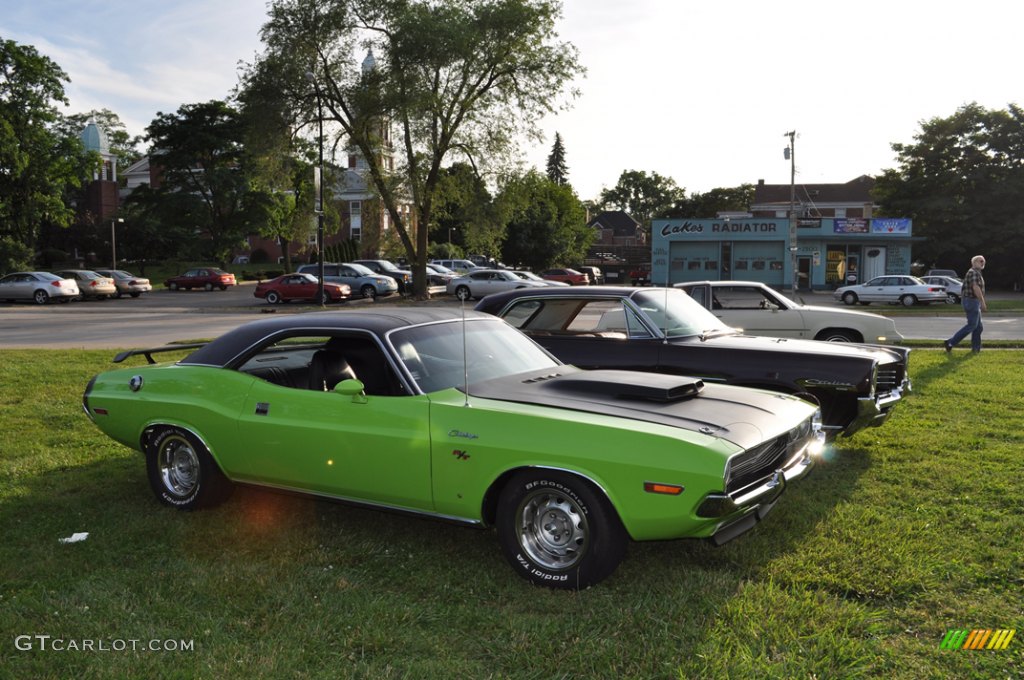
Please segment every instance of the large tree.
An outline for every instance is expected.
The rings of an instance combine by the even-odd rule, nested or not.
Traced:
[[[75,215],[66,197],[67,188],[81,186],[98,159],[86,153],[77,137],[64,135],[57,129],[62,117],[55,104],[67,104],[63,86],[68,77],[58,65],[32,47],[0,39],[0,236],[34,249],[42,227],[46,225],[68,226]]]
[[[246,235],[258,231],[267,218],[268,196],[250,181],[243,144],[244,128],[238,111],[223,101],[214,100],[203,103],[182,105],[174,114],[159,113],[146,130],[152,147],[151,160],[161,171],[161,185],[152,199],[165,207],[165,221],[180,221],[191,228],[205,256],[226,264],[232,251],[243,243]]]
[[[554,266],[572,266],[582,261],[597,232],[585,225],[586,214],[583,205],[570,186],[556,184],[538,171],[530,171],[524,175],[510,177],[503,184],[498,200],[501,210],[507,217],[506,235],[501,257],[507,263],[537,269],[544,269]]]
[[[557,0],[459,0],[445,3],[428,0],[275,0],[262,34],[267,49],[250,70],[276,75],[279,92],[297,112],[296,119],[312,123],[322,107],[329,147],[349,148],[366,160],[368,178],[381,200],[413,266],[417,297],[426,297],[428,237],[443,168],[453,160],[463,160],[478,168],[507,158],[522,133],[539,138],[537,123],[553,106],[566,83],[581,72],[574,47],[558,41],[554,26],[562,8]],[[368,47],[374,58],[359,65]],[[412,214],[402,209],[411,203]]]
[[[886,170],[875,183],[875,196],[885,215],[914,218],[914,236],[924,236],[928,240],[915,246],[915,257],[929,264],[964,272],[974,254],[985,254],[988,260],[987,277],[990,281],[1008,284],[1019,280],[1020,263],[1024,256],[1024,231],[1021,227],[1020,206],[1024,198],[1024,110],[1013,104],[1006,110],[988,110],[974,103],[962,107],[952,116],[924,121],[912,144],[893,143],[899,164],[897,168]]]
[[[95,109],[85,112],[67,115],[58,123],[57,128],[62,135],[69,137],[79,137],[91,119],[94,120],[106,133],[111,153],[116,156],[119,169],[123,171],[144,155],[141,149],[144,138],[140,135],[132,136],[116,113],[105,108],[100,110]]]
[[[753,202],[755,190],[752,184],[744,184],[737,187],[727,188],[716,188],[702,194],[696,193],[677,201],[673,207],[659,217],[672,218],[702,218],[713,217],[722,212],[736,212],[747,211]]]
[[[655,172],[629,170],[622,173],[615,187],[603,190],[599,199],[603,210],[614,209],[626,211],[635,219],[649,229],[651,220],[666,215],[677,202],[685,198],[685,190],[677,186],[672,178],[664,177]]]

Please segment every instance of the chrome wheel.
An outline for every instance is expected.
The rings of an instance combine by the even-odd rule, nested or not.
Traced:
[[[456,296],[459,300],[464,301],[470,300],[472,298],[470,289],[466,286],[459,286],[456,290]]]
[[[587,547],[589,532],[586,517],[579,506],[571,497],[557,490],[543,489],[529,494],[520,505],[517,515],[519,542],[523,549],[534,562],[547,569],[565,569],[573,567],[583,556]]]
[[[165,490],[177,497],[184,498],[193,493],[200,481],[201,468],[198,455],[190,443],[185,438],[178,436],[171,436],[163,441],[157,455],[157,465],[161,481]]]

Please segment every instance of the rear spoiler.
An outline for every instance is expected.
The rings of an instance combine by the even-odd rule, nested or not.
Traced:
[[[208,343],[192,343],[188,344],[170,345],[157,348],[128,350],[117,354],[113,360],[114,363],[119,363],[132,356],[141,355],[145,356],[149,364],[155,364],[156,362],[151,355],[158,353],[184,350],[187,349],[196,349],[204,346]]]

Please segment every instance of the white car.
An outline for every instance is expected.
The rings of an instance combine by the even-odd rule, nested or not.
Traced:
[[[880,302],[910,306],[935,302],[946,302],[946,292],[944,287],[928,284],[916,277],[908,275],[887,275],[876,277],[862,284],[840,287],[833,294],[834,298],[848,305],[860,304],[865,305],[875,302]]]
[[[0,300],[11,302],[18,300],[30,300],[40,305],[45,304],[52,299],[67,302],[78,297],[80,292],[77,282],[72,279],[67,279],[48,272],[33,271],[35,272],[17,272],[9,274],[0,278]]]
[[[703,281],[676,284],[729,326],[742,329],[744,333],[751,335],[820,340],[836,342],[860,342],[874,344],[899,344],[904,338],[897,330],[893,320],[880,315],[844,309],[798,304],[762,283],[743,281]]]
[[[546,283],[522,279],[510,270],[480,269],[454,279],[447,283],[447,293],[453,294],[461,300],[468,300],[476,298],[482,298],[493,293],[521,288],[534,287],[548,287]]]
[[[922,281],[931,285],[936,285],[944,287],[946,292],[946,301],[952,304],[959,303],[962,296],[962,288],[963,282],[959,278],[941,275],[931,275],[922,277]]]

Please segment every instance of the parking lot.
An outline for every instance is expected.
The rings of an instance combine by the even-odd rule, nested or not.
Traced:
[[[295,303],[272,306],[252,295],[256,283],[244,282],[225,291],[179,291],[157,290],[140,297],[76,302],[41,306],[23,303],[0,303],[0,348],[125,348],[159,346],[173,341],[204,339],[216,336],[241,324],[261,318],[268,313],[323,313],[315,305]],[[959,305],[934,306],[937,315],[895,317],[897,328],[908,339],[940,340],[950,336],[964,321]],[[986,339],[1024,339],[1024,316],[986,316],[984,321]],[[374,302],[360,299],[329,306],[326,311],[369,309],[397,305],[429,304],[459,306],[459,301],[443,294],[424,304],[395,296]],[[805,303],[829,306],[846,307],[826,294],[803,295]],[[859,311],[879,312],[884,308],[876,305]]]

